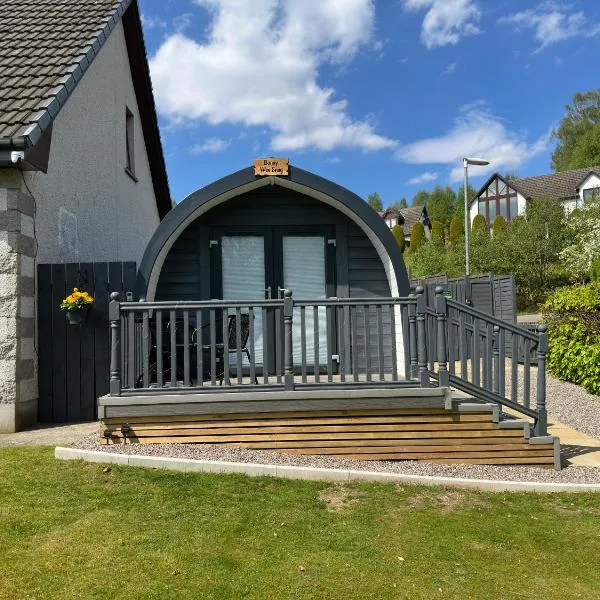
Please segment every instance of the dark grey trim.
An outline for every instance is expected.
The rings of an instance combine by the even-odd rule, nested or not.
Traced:
[[[318,192],[335,200],[353,212],[380,240],[392,263],[396,277],[399,296],[404,297],[410,293],[410,285],[403,259],[402,254],[391,232],[379,215],[360,197],[347,189],[321,177],[296,167],[290,167],[290,176],[270,178],[273,184],[277,185],[279,180],[285,180]],[[136,298],[146,298],[150,277],[155,263],[162,249],[182,223],[197,210],[215,198],[252,183],[261,178],[254,176],[254,168],[250,167],[236,172],[209,185],[193,193],[169,212],[149,242],[139,268],[136,289]]]

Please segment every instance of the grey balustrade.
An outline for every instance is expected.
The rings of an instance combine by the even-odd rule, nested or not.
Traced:
[[[120,303],[116,296],[111,303],[111,326],[113,350],[111,357],[111,395],[207,392],[222,387],[228,390],[278,388],[292,390],[298,387],[325,386],[412,385],[429,384],[426,366],[421,364],[420,380],[417,384],[418,348],[425,349],[425,341],[418,342],[418,298],[335,298],[295,301],[291,291],[283,290],[283,298],[259,301],[139,302]]]

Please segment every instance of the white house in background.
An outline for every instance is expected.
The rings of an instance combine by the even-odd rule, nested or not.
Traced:
[[[516,216],[524,214],[527,201],[533,198],[554,198],[563,202],[566,211],[570,212],[581,205],[595,193],[600,193],[600,166],[560,172],[553,174],[523,178],[507,179],[497,173],[493,174],[479,191],[475,199],[470,202],[469,209],[471,222],[477,214],[481,214],[485,217],[488,224],[492,224],[497,215],[501,215],[509,221]]]

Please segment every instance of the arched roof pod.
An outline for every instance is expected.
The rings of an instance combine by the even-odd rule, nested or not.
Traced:
[[[378,254],[385,269],[392,296],[406,296],[409,292],[409,282],[401,252],[393,236],[383,220],[358,196],[347,189],[321,177],[296,167],[290,167],[288,176],[256,177],[252,167],[241,170],[223,178],[193,193],[171,211],[161,223],[148,245],[139,268],[136,289],[136,299],[154,300],[159,277],[165,258],[175,242],[188,225],[213,208],[238,196],[267,185],[276,185],[302,193],[335,208],[357,224],[370,240]]]

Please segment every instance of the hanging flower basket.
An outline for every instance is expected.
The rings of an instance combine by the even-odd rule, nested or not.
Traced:
[[[80,325],[84,323],[87,317],[89,310],[93,305],[95,299],[87,292],[81,291],[77,288],[74,288],[73,292],[62,301],[59,308],[65,312],[68,323],[72,325]]]

